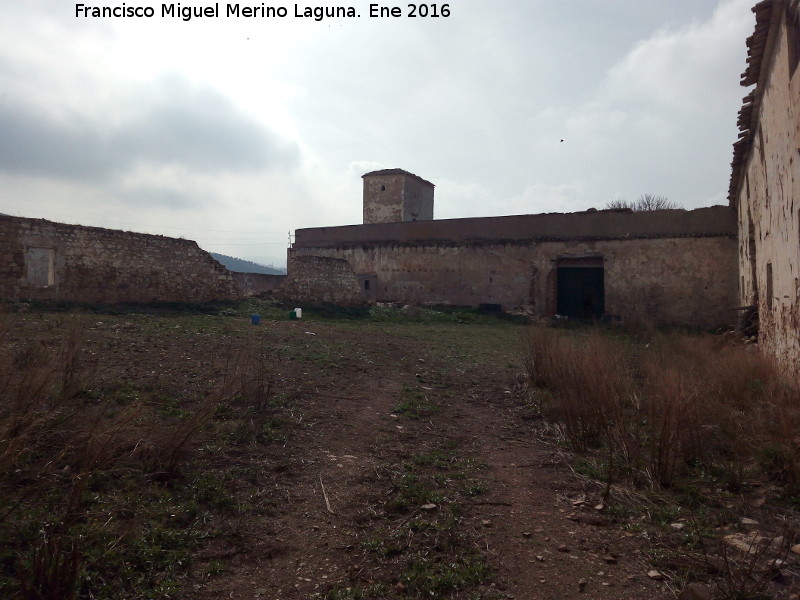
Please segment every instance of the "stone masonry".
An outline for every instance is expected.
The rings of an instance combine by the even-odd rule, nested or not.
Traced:
[[[192,241],[161,236],[57,223],[39,219],[0,216],[0,299],[101,303],[200,302],[237,299],[241,294],[230,272]]]
[[[344,259],[316,256],[298,256],[289,257],[288,275],[275,294],[279,298],[309,305],[328,303],[346,306],[364,304],[365,300],[361,293],[358,281],[351,265]]]

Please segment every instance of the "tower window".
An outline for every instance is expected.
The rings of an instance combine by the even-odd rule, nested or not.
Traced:
[[[386,190],[385,185],[382,185],[381,187],[381,191],[385,191]]]

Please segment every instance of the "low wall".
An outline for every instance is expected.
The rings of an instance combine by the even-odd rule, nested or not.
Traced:
[[[345,306],[363,304],[365,300],[360,291],[359,283],[352,266],[348,261],[333,257],[326,257],[310,255],[297,255],[289,257],[288,266],[288,275],[275,294],[280,298],[306,304],[332,303]]]
[[[252,273],[232,272],[233,277],[243,295],[249,296],[272,292],[279,288],[282,283],[286,279],[286,275],[280,275],[257,273]]]
[[[203,302],[217,300],[235,300],[241,295],[230,272],[192,241],[161,236],[50,222],[45,220],[0,216],[0,299],[60,301],[96,303]]]

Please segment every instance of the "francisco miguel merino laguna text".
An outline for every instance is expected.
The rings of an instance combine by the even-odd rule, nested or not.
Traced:
[[[161,4],[160,16],[177,18],[188,21],[196,17],[218,17],[222,14],[226,17],[267,18],[273,17],[280,18],[289,16],[289,10],[284,6],[252,5],[226,4],[225,13],[220,12],[220,3],[206,6],[182,6],[179,2],[169,4]],[[150,6],[128,6],[124,3],[120,6],[94,6],[82,4],[76,4],[76,18],[82,17],[151,18],[156,15],[156,10]],[[345,17],[359,17],[354,7],[334,6],[336,7],[324,6],[304,7],[294,3],[294,17],[308,17],[320,21],[324,18]]]
[[[127,6],[125,2],[120,6],[93,6],[80,3],[75,5],[76,10],[75,14],[76,18],[153,18],[157,11],[151,6]],[[378,4],[369,4],[369,17],[450,17],[450,4],[408,4],[406,15],[399,6],[386,6]],[[226,4],[225,17],[263,18],[283,18],[289,16],[289,10],[283,5],[271,6],[263,3],[259,5]],[[189,21],[195,17],[220,17],[220,3],[216,3],[212,6],[183,6],[179,3],[161,4],[160,17],[178,18],[184,21]],[[312,18],[318,22],[326,18],[360,17],[354,7],[342,6],[302,6],[294,4],[294,18]]]

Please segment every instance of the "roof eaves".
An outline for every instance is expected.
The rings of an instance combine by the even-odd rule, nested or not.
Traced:
[[[781,19],[781,12],[788,4],[787,0],[762,0],[751,9],[755,13],[756,23],[753,34],[747,38],[746,44],[748,49],[747,67],[741,78],[740,85],[745,87],[755,84],[755,88],[743,98],[743,105],[738,114],[737,125],[739,129],[739,137],[733,145],[733,158],[731,164],[731,177],[728,196],[729,204],[734,207],[743,177],[742,173],[751,149],[753,137],[758,126],[758,115],[764,92],[766,79],[768,75],[768,66],[776,45],[777,32]]]

